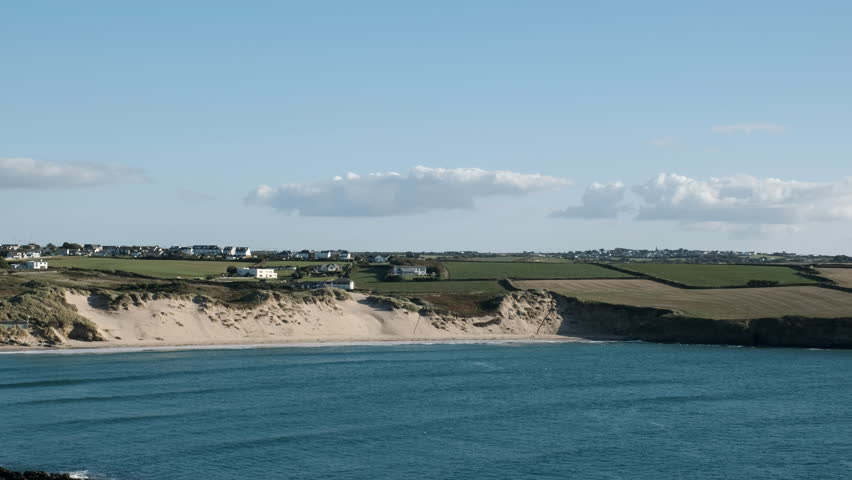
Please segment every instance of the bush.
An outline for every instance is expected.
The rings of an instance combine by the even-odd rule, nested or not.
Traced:
[[[4,259],[0,258],[0,269],[2,269],[9,268],[9,264]]]
[[[779,281],[767,280],[751,280],[746,283],[747,287],[755,288],[760,287],[773,287],[779,285]]]

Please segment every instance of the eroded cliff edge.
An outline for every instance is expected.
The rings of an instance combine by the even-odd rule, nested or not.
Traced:
[[[0,302],[0,320],[5,326],[0,332],[0,342],[6,346],[29,347],[137,346],[334,341],[372,341],[395,340],[578,338],[676,343],[833,348],[852,348],[852,318],[815,318],[793,317],[727,320],[683,316],[669,310],[584,302],[547,291],[516,291],[492,299],[475,315],[465,315],[431,305],[416,298],[372,296],[329,290],[292,294],[257,292],[238,306],[199,295],[177,295],[144,293],[115,295],[103,292],[41,288]]]

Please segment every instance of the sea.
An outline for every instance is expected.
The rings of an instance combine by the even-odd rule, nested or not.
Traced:
[[[682,479],[852,479],[852,351],[617,343],[496,343],[393,344],[66,353],[0,355],[0,465],[13,470],[40,469],[96,479]]]

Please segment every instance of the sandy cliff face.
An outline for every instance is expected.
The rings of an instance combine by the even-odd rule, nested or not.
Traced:
[[[405,340],[468,338],[507,338],[552,337],[558,333],[562,321],[554,299],[549,294],[520,292],[506,295],[495,312],[487,316],[471,318],[394,308],[372,302],[365,295],[355,294],[345,299],[337,299],[328,294],[304,297],[274,296],[252,308],[235,308],[202,297],[150,298],[109,306],[96,296],[75,292],[65,292],[65,300],[84,318],[96,325],[98,334],[105,340],[101,345],[129,346],[178,344],[237,343],[262,343],[316,341]],[[63,337],[61,343],[71,346],[91,346],[90,342]]]

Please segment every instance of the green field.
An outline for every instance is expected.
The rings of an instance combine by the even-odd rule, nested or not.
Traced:
[[[512,278],[519,279],[583,279],[606,278],[621,278],[630,276],[619,272],[603,268],[596,265],[579,263],[555,263],[497,262],[480,262],[443,262],[449,272],[449,280],[492,279]]]
[[[409,280],[394,282],[386,282],[381,280],[386,269],[382,267],[359,268],[351,277],[357,289],[370,290],[381,293],[412,293],[422,294],[433,293],[437,294],[450,293],[492,293],[497,294],[505,291],[496,280],[484,281],[415,281]]]
[[[781,266],[722,265],[684,264],[664,264],[654,263],[634,264],[616,264],[621,268],[658,278],[696,287],[729,287],[744,286],[751,280],[760,280],[777,281],[780,285],[801,284],[811,284],[817,282],[801,276],[792,268]]]
[[[169,260],[159,260],[112,258],[82,257],[56,257],[47,260],[50,267],[70,267],[86,269],[109,271],[121,271],[161,278],[195,278],[225,274],[228,266],[243,267],[250,266],[250,263],[240,262],[213,261]]]
[[[456,261],[461,262],[507,262],[530,263],[569,263],[571,260],[561,258],[545,257],[521,256],[484,256],[482,257],[444,257],[446,262],[452,262]]]

